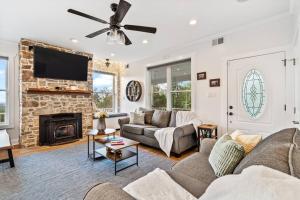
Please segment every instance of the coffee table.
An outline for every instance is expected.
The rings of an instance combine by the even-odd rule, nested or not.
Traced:
[[[96,160],[95,153],[95,144],[97,143],[104,144],[110,141],[111,138],[115,138],[115,136],[116,130],[114,129],[107,128],[104,133],[98,133],[100,132],[96,129],[94,129],[90,131],[87,133],[88,139],[88,158],[93,158],[91,159]],[[92,136],[92,145],[93,151],[92,149],[92,154],[90,154],[90,136]],[[102,137],[100,138],[96,138],[97,136]]]
[[[95,150],[96,153],[99,154],[109,160],[113,161],[114,165],[114,173],[116,176],[117,172],[119,172],[132,166],[137,165],[138,167],[138,148],[139,142],[125,138],[121,137],[117,137],[122,139],[124,143],[124,145],[111,145],[111,143],[110,142],[105,144],[105,147]],[[136,162],[119,169],[117,169],[117,163],[135,156],[136,156]],[[133,147],[133,146],[137,147],[135,151],[130,150],[129,147]]]

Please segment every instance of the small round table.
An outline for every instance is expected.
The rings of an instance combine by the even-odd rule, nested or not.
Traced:
[[[87,133],[88,139],[87,138],[88,148],[88,158],[91,158],[91,156],[92,155],[92,159],[95,160],[95,146],[96,142],[101,144],[105,144],[109,142],[113,138],[115,138],[116,130],[114,129],[109,128],[105,129],[104,133],[99,133],[98,129],[94,129],[90,131]],[[92,140],[93,150],[92,154],[91,154],[90,153],[90,136],[92,136]],[[104,137],[97,139],[96,140],[96,136],[104,136]]]

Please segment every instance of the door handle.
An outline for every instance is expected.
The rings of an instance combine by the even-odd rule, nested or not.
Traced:
[[[293,124],[297,125],[300,124],[300,122],[298,121],[293,121],[292,120]]]

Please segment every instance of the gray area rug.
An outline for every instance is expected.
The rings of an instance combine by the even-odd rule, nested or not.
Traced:
[[[59,200],[83,199],[84,196],[89,189],[96,184],[106,182],[112,182],[122,187],[153,170],[157,168],[168,170],[172,167],[174,163],[166,158],[154,155],[139,149],[139,166],[133,166],[120,172],[114,177],[114,166],[112,162],[108,160],[101,160],[93,162],[87,158],[87,146],[83,144],[70,148],[34,154],[15,159],[16,168],[11,169],[8,164],[0,164],[0,200],[40,200],[44,199]],[[135,157],[121,162],[119,166],[134,162]]]

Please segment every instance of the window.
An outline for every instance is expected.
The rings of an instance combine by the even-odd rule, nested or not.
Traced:
[[[166,68],[164,67],[160,68],[156,68],[152,70],[151,71],[151,89],[152,99],[151,97],[152,108],[162,110],[166,110],[167,106],[167,85],[166,72]]]
[[[2,57],[0,57],[0,125],[7,125],[8,123],[8,103],[7,99],[8,95],[7,84],[7,76],[8,62],[8,58]]]
[[[242,90],[242,97],[243,103],[245,110],[249,115],[252,118],[258,118],[263,111],[263,108],[265,104],[266,99],[265,96],[265,89],[264,82],[263,78],[261,74],[258,70],[253,69],[249,71],[244,80],[244,82]]]
[[[114,82],[115,76],[112,74],[105,73],[101,72],[95,72],[94,70],[93,77],[93,97],[96,108],[99,111],[114,112],[114,86]]]
[[[172,66],[171,69],[171,79],[172,83],[171,98],[172,99],[171,104],[173,110],[191,110],[191,66],[190,68],[191,63],[189,62],[185,62]]]
[[[150,77],[151,81],[151,100],[150,100],[152,108],[156,109],[167,110],[191,110],[191,61],[189,58],[188,60],[180,61],[163,65],[161,66],[149,68]]]

